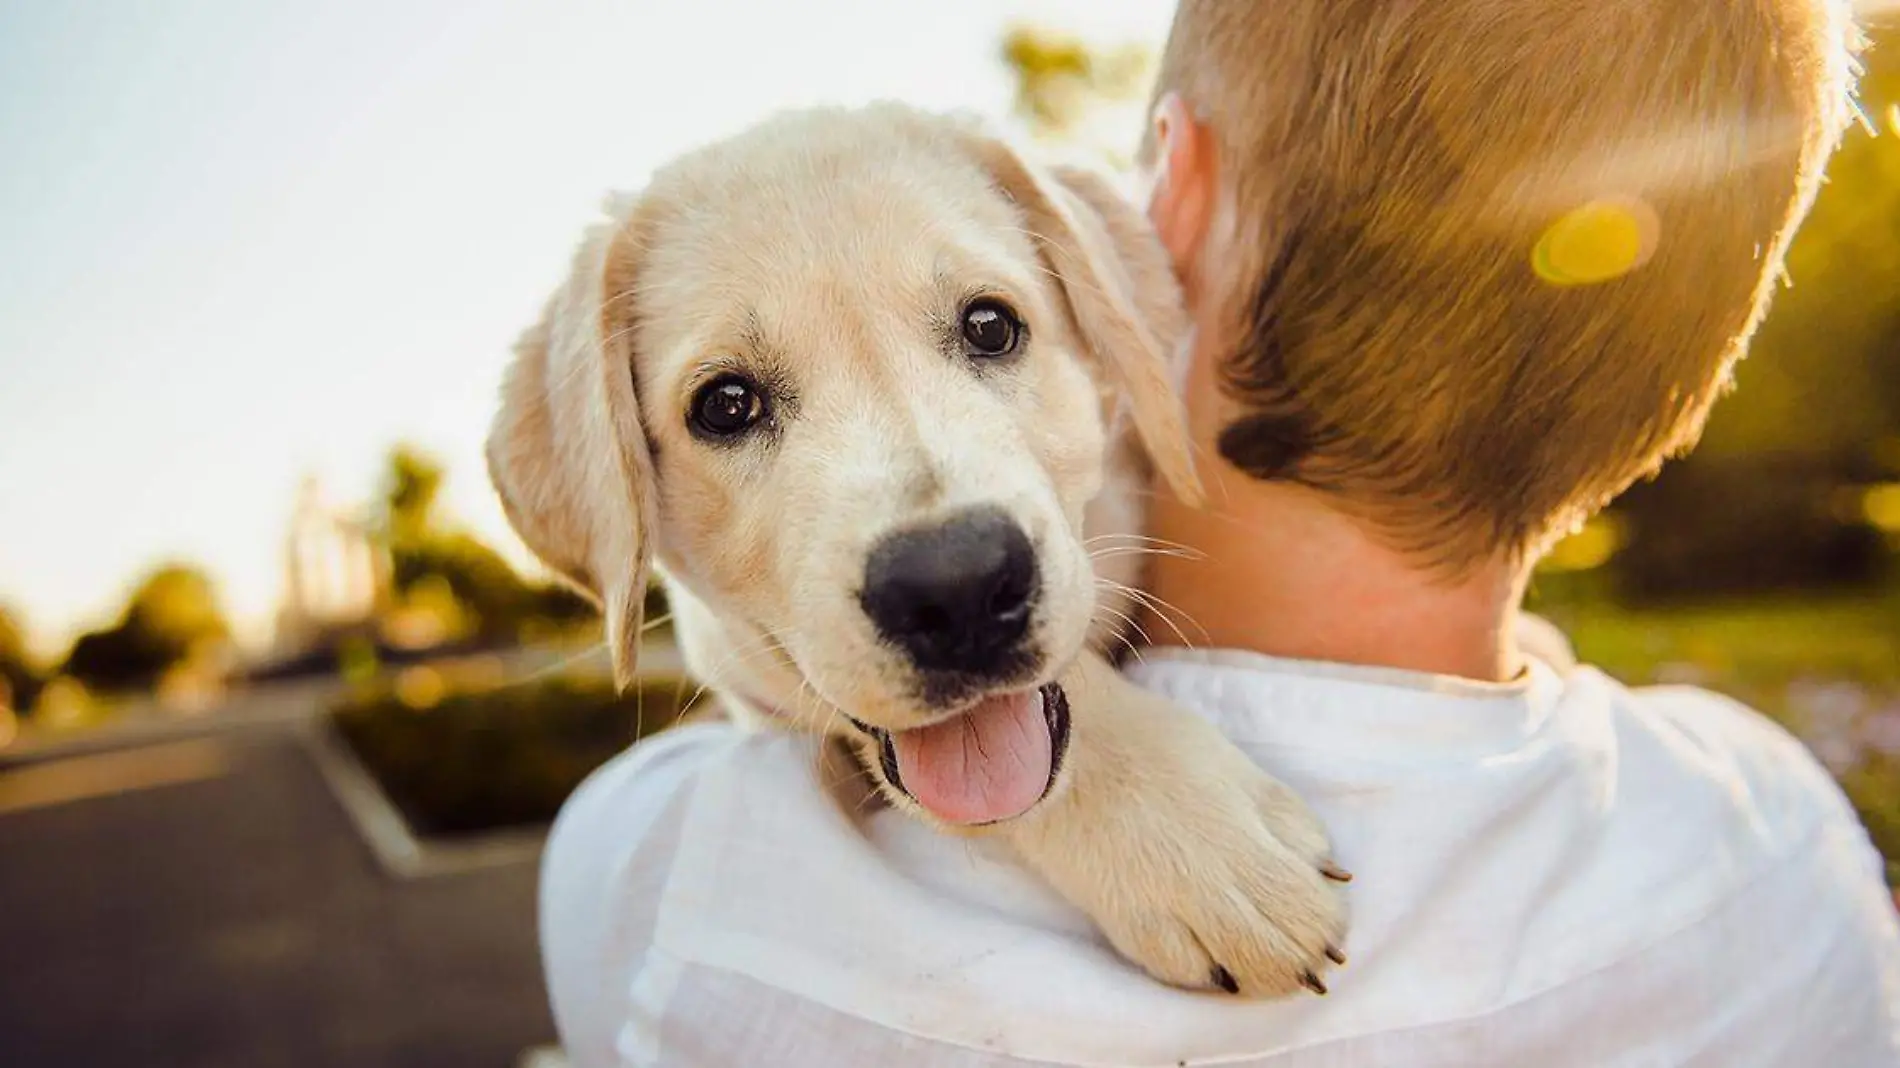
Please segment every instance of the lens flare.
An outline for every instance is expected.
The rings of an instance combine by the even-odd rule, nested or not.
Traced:
[[[1561,216],[1543,232],[1532,252],[1532,268],[1539,277],[1552,285],[1565,287],[1598,284],[1629,274],[1647,262],[1655,249],[1659,226],[1654,212],[1644,203],[1634,199],[1604,198],[1584,203]]]

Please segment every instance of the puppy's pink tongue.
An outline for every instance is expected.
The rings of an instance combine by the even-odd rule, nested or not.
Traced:
[[[1052,772],[1052,744],[1039,689],[985,699],[968,713],[928,727],[893,733],[891,739],[904,789],[926,810],[946,822],[964,824],[986,823],[1016,816],[1030,808],[1046,791]]]

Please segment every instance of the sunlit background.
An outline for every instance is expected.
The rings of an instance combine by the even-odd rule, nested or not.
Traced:
[[[510,341],[534,316],[607,190],[636,188],[657,163],[783,106],[891,98],[994,115],[1058,150],[1124,165],[1171,5],[1163,0],[928,3],[587,3],[0,0],[0,859],[0,1063],[509,1064],[552,1041],[532,946],[533,857],[546,821],[579,777],[692,696],[659,625],[638,694],[610,695],[587,608],[545,582],[506,528],[479,452]],[[1531,595],[1592,660],[1632,682],[1691,682],[1731,692],[1789,724],[1840,775],[1889,858],[1900,859],[1900,33],[1876,27],[1857,128],[1792,258],[1787,288],[1700,450],[1559,547]],[[1590,204],[1562,213],[1525,263],[1553,285],[1588,285],[1639,267],[1655,238],[1641,204]]]

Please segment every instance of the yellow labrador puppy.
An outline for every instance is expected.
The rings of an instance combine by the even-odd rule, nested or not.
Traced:
[[[1137,213],[1089,173],[1035,167],[972,122],[883,105],[785,114],[673,162],[587,234],[568,279],[518,346],[488,447],[491,474],[512,523],[540,558],[600,603],[618,679],[632,677],[649,572],[658,567],[689,667],[737,715],[845,738],[890,802],[944,829],[1001,835],[1062,894],[1089,914],[1119,951],[1168,983],[1260,997],[1315,989],[1343,934],[1344,906],[1325,835],[1301,803],[1200,719],[1123,681],[1098,651],[1130,613],[1139,553],[1088,551],[1093,539],[1141,529],[1141,494],[1152,470],[1190,498],[1198,491],[1165,364],[1185,325],[1163,252]]]

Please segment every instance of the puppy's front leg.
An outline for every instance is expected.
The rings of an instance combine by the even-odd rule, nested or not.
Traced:
[[[1166,983],[1260,997],[1282,996],[1303,988],[1325,993],[1321,977],[1329,963],[1340,963],[1347,911],[1339,883],[1348,877],[1331,860],[1327,835],[1304,805],[1285,785],[1265,774],[1206,721],[1130,683],[1104,661],[1090,653],[1061,679],[1074,715],[1068,785],[1036,810],[999,828],[1030,865],[1093,918],[1118,950]]]

